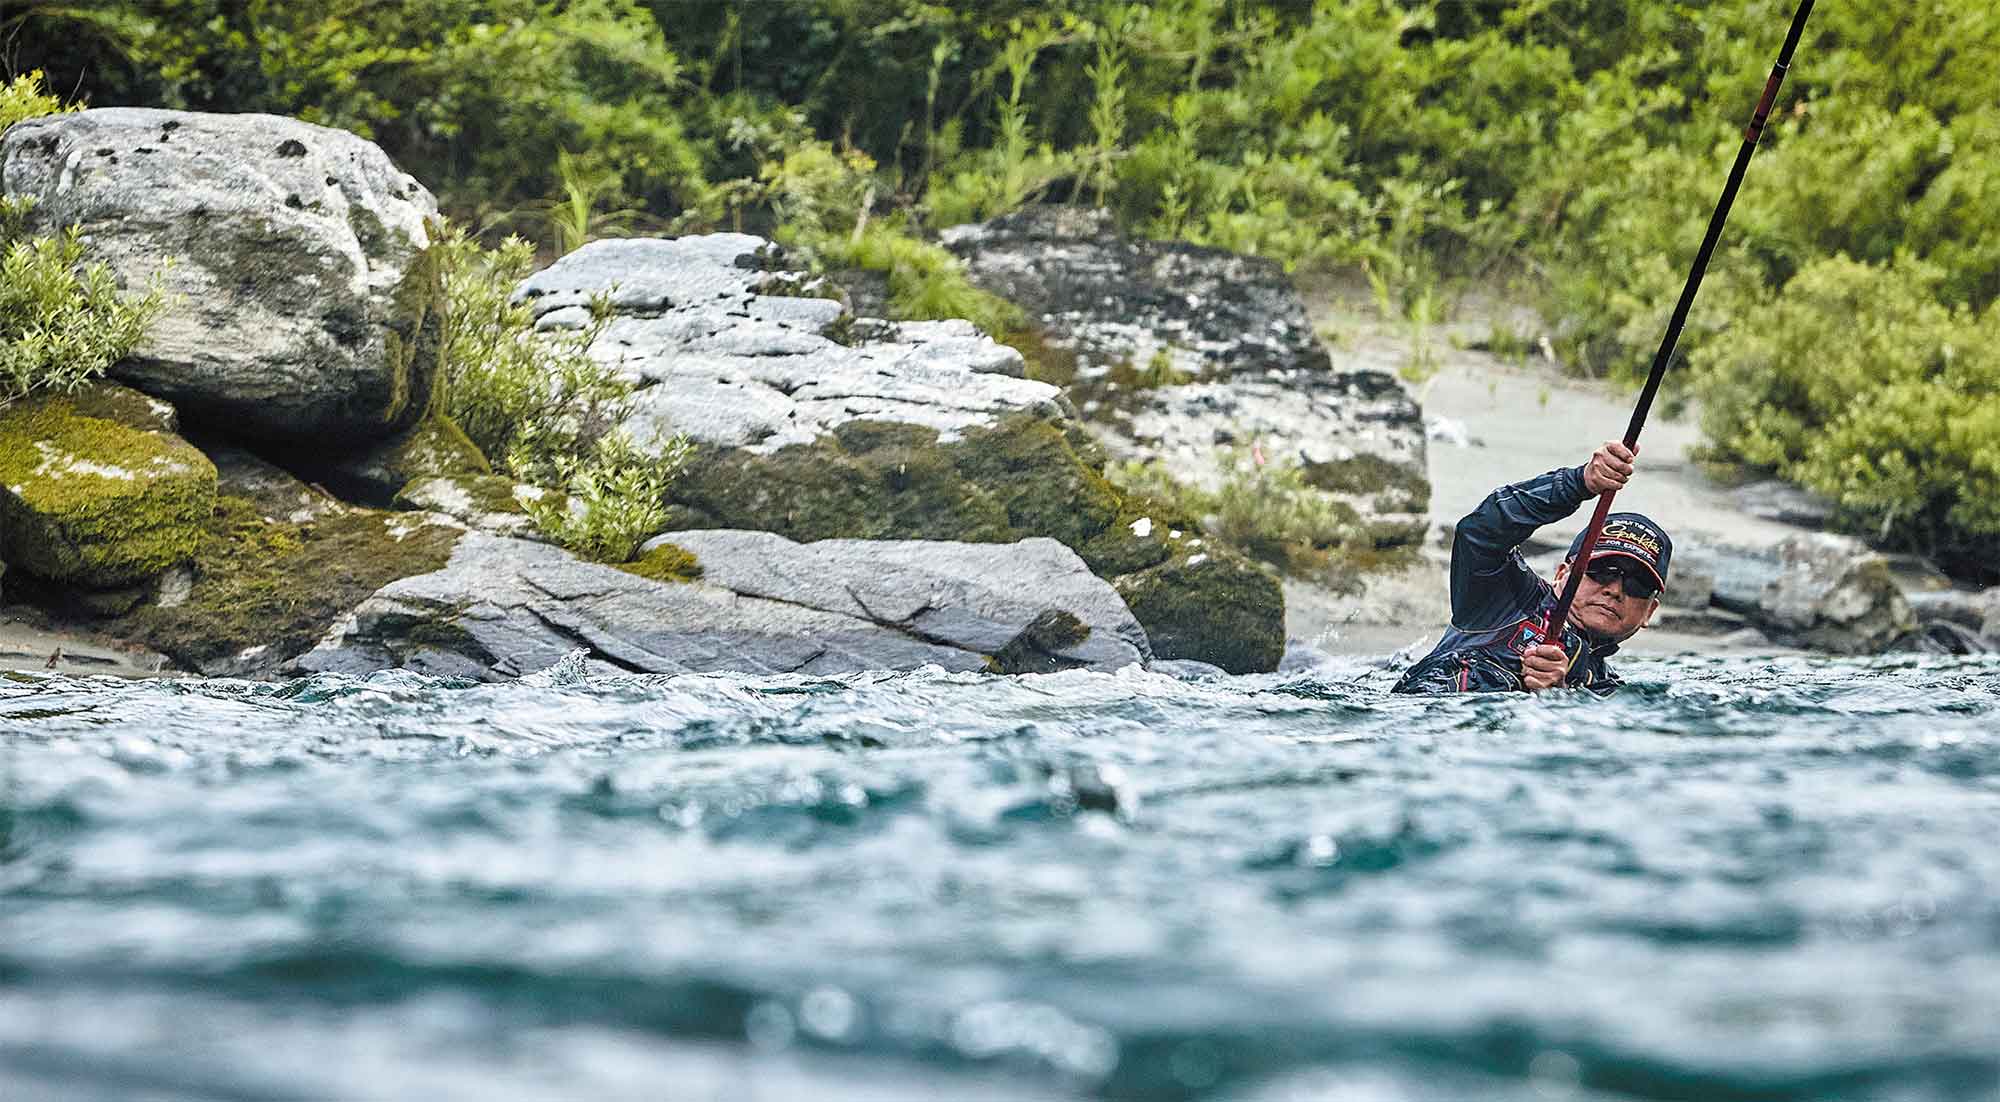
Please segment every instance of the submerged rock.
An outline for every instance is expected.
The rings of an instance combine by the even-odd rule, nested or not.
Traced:
[[[1308,323],[1303,303],[1280,268],[1273,262],[1198,246],[1124,238],[1106,212],[1046,206],[944,231],[943,240],[966,261],[972,281],[1025,307],[1038,322],[1043,342],[1074,363],[1067,390],[1113,459],[1160,463],[1178,481],[1213,491],[1232,480],[1243,464],[1299,466],[1312,490],[1352,509],[1377,547],[1413,546],[1423,539],[1429,498],[1424,424],[1419,409],[1399,379],[1378,370],[1337,370]]]
[[[701,562],[701,582],[662,581],[615,567],[581,561],[554,547],[474,533],[466,535],[442,570],[389,584],[366,601],[298,665],[308,671],[356,673],[398,667],[491,680],[513,677],[547,667],[578,646],[587,649],[598,670],[657,673],[718,671],[832,673],[937,665],[951,670],[1032,669],[1078,666],[1109,668],[1145,660],[1144,638],[1114,594],[1062,547],[1047,539],[1012,545],[834,542],[802,546],[767,533],[708,531],[675,534],[676,545]]]
[[[0,559],[42,579],[85,589],[123,588],[157,575],[192,556],[198,531],[215,495],[216,469],[200,452],[176,436],[79,413],[69,398],[37,395],[0,408]],[[107,412],[102,402],[91,407]]]
[[[113,367],[113,374],[147,393],[174,401],[189,418],[234,433],[279,441],[382,437],[413,422],[427,405],[436,365],[436,275],[423,260],[426,220],[438,213],[432,196],[374,145],[350,133],[269,115],[225,115],[120,107],[53,115],[17,123],[0,140],[0,175],[6,195],[31,197],[30,229],[81,226],[88,260],[108,264],[125,287],[138,289],[157,278],[168,293],[163,311],[136,352]]]

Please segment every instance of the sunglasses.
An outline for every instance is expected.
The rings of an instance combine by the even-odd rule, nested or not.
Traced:
[[[1585,576],[1600,585],[1607,586],[1616,581],[1622,581],[1624,595],[1641,600],[1653,598],[1661,590],[1652,575],[1641,568],[1615,563],[1601,562],[1592,564],[1586,569]]]

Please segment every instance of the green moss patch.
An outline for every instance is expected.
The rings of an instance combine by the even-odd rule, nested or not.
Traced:
[[[256,647],[266,647],[274,658],[295,656],[316,643],[339,617],[392,580],[434,571],[444,566],[460,533],[450,529],[413,523],[408,515],[358,509],[301,523],[267,519],[250,499],[225,494],[217,498],[201,526],[193,564],[195,579],[189,599],[173,608],[144,607],[113,623],[108,630],[158,650],[196,669]]]
[[[698,580],[702,575],[703,569],[697,557],[691,552],[671,543],[663,543],[631,562],[616,565],[617,569],[653,580],[684,583]]]
[[[1375,511],[1419,513],[1428,511],[1431,491],[1429,480],[1414,469],[1372,454],[1361,454],[1349,459],[1308,465],[1304,472],[1305,484],[1328,492],[1372,497]]]
[[[1210,663],[1234,674],[1275,670],[1285,648],[1282,588],[1276,578],[1227,553],[1212,549],[1117,579],[1114,584],[1135,617],[1146,629],[1157,659],[1192,659]]]
[[[176,437],[138,430],[107,420],[79,415],[65,397],[39,397],[19,401],[0,409],[0,542],[0,558],[46,580],[92,588],[118,587],[153,576],[192,556],[201,519],[213,501],[217,476],[214,466],[199,451]]]
[[[172,434],[178,432],[178,419],[174,406],[127,387],[101,380],[88,384],[63,398],[77,415],[109,421],[142,431]]]

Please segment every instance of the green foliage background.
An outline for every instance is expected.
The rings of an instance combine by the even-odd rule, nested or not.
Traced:
[[[827,260],[888,269],[901,311],[1000,310],[953,284],[949,261],[916,245],[927,229],[1041,200],[1107,204],[1131,231],[1272,256],[1294,267],[1363,268],[1390,304],[1413,309],[1456,280],[1508,278],[1540,306],[1577,370],[1631,378],[1649,359],[1792,11],[1792,0],[1197,0],[934,3],[921,0],[335,0],[307,6],[270,0],[43,0],[0,22],[9,55],[94,102],[282,112],[367,133],[434,190],[461,223],[578,240],[590,227],[775,231]],[[2000,313],[2000,10],[1982,0],[1819,5],[1682,347],[1687,369],[1669,378],[1701,394],[1717,456],[1776,471],[1838,498],[1849,523],[1879,539],[1943,555],[1976,576],[2000,577],[2000,509],[1995,506]]]

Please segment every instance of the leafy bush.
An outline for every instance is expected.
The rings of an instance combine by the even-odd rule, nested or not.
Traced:
[[[13,80],[0,84],[0,134],[16,123],[24,120],[79,109],[74,105],[65,105],[60,98],[47,92],[43,87],[44,75],[39,69],[16,76]]]
[[[18,51],[107,102],[290,113],[371,134],[459,214],[561,219],[565,243],[612,223],[777,230],[830,263],[886,271],[900,317],[970,316],[997,334],[1014,325],[1004,305],[978,295],[924,233],[1040,200],[1109,207],[1129,230],[1265,255],[1294,268],[1361,268],[1386,312],[1421,327],[1459,279],[1501,272],[1524,277],[1564,358],[1579,372],[1633,378],[1649,363],[1773,55],[1789,6],[1716,0],[1542,0],[1524,4],[1062,0],[807,0],[779,5],[702,0],[426,0],[295,5],[269,0],[34,5],[1,21]],[[1985,318],[2000,289],[2000,69],[2000,8],[1980,0],[1819,6],[1679,350],[1694,369],[1669,376],[1669,404],[1716,364],[1736,363],[1714,387],[1777,395],[1798,383],[1782,370],[1760,384],[1735,351],[1750,314],[1836,256],[1872,267],[1877,299]],[[1925,496],[1926,479],[1833,470],[1801,452],[1776,468],[1894,506],[1890,530],[1935,528],[1941,547],[1972,531],[1970,508]],[[1840,333],[1784,310],[1756,323],[1796,361],[1841,360]],[[1831,411],[1796,406],[1818,448],[1858,447],[1887,430],[1834,431]],[[1946,433],[1935,462],[1976,472],[1981,450]],[[1723,447],[1765,455],[1758,428],[1723,426]],[[1922,364],[1881,364],[1866,373],[1884,389]],[[1975,387],[1968,417],[1988,415]]]
[[[1990,575],[2000,560],[2000,306],[1980,312],[1939,303],[1935,290],[1945,277],[1937,267],[1906,258],[1878,266],[1839,257],[1810,264],[1780,292],[1760,293],[1734,311],[1759,321],[1697,353],[1706,427],[1723,455],[1782,473],[1837,500],[1845,525],[1876,538],[1953,559],[1983,559]]]
[[[630,562],[642,541],[664,530],[671,516],[664,500],[693,448],[684,438],[674,438],[659,454],[639,450],[622,431],[600,436],[583,455],[544,449],[524,439],[505,465],[519,477],[561,489],[562,494],[549,494],[528,503],[526,510],[545,534],[570,550],[595,561],[610,563]]]
[[[37,390],[72,391],[100,375],[135,347],[162,306],[163,296],[157,284],[137,299],[121,295],[110,269],[104,263],[83,265],[83,247],[78,230],[72,226],[53,236],[28,235],[24,226],[33,201],[26,197],[0,197],[0,404]],[[41,90],[41,73],[31,72],[0,86],[0,132],[19,121],[72,109]]]
[[[533,247],[515,237],[490,252],[469,239],[461,227],[434,224],[432,249],[437,250],[446,303],[443,314],[438,397],[441,407],[504,473],[554,491],[530,506],[529,512],[548,536],[583,556],[608,563],[628,561],[640,541],[664,529],[669,519],[665,498],[692,450],[682,437],[661,442],[655,450],[640,449],[617,426],[627,410],[632,385],[587,354],[598,326],[572,332],[536,333],[530,307],[511,301],[512,289],[533,269]]]

